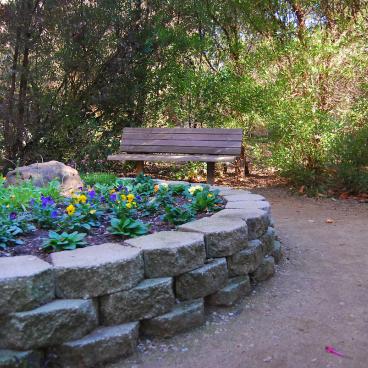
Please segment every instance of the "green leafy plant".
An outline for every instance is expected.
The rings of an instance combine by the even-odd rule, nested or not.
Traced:
[[[1,224],[0,227],[0,249],[4,249],[10,246],[20,245],[24,242],[16,238],[20,235],[24,232],[22,230],[18,225]]]
[[[183,206],[182,208],[178,207],[170,206],[166,206],[165,209],[165,214],[163,217],[163,221],[167,222],[173,225],[178,225],[183,224],[192,220],[194,216],[194,212],[192,210],[189,206]]]
[[[4,249],[9,246],[14,246],[23,244],[23,241],[17,238],[21,235],[29,233],[35,230],[34,225],[30,221],[30,216],[26,213],[18,215],[14,213],[7,214],[1,213],[0,226],[0,248]]]
[[[138,220],[133,219],[128,217],[121,218],[111,218],[111,225],[108,229],[109,232],[114,235],[123,235],[131,237],[135,237],[143,235],[148,232],[148,228],[145,224]]]
[[[170,190],[172,194],[177,195],[184,193],[187,187],[187,185],[183,184],[171,184],[173,185],[169,185],[169,190]]]
[[[50,230],[49,234],[48,239],[47,238],[41,248],[47,252],[52,252],[66,250],[73,250],[77,248],[85,247],[87,244],[84,239],[87,234],[75,232],[71,233],[63,232],[59,234],[59,233]]]
[[[200,212],[213,211],[216,209],[216,205],[219,204],[219,200],[217,195],[214,193],[207,190],[202,190],[204,191],[196,191],[194,197],[192,204],[192,207],[195,211]]]

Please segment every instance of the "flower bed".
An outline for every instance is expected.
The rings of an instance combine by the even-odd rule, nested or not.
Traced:
[[[156,183],[149,177],[141,175],[134,179],[118,179],[109,184],[98,183],[81,188],[69,197],[60,196],[58,182],[51,182],[46,188],[36,188],[30,183],[25,183],[20,186],[4,186],[5,181],[1,178],[0,187],[0,256],[10,256],[24,254],[33,254],[46,259],[48,253],[63,250],[71,250],[82,247],[109,242],[121,242],[125,239],[172,228],[195,219],[207,216],[223,208],[225,203],[218,194],[218,190],[212,190],[207,186],[192,186],[185,184],[176,184]]]

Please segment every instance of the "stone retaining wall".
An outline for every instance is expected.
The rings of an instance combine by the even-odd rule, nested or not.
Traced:
[[[49,366],[62,367],[94,367],[127,356],[134,351],[139,335],[168,337],[203,324],[206,306],[231,306],[251,292],[251,281],[258,282],[265,280],[274,274],[275,264],[281,259],[281,245],[277,240],[271,219],[269,203],[261,196],[245,191],[222,187],[213,187],[220,189],[220,193],[227,201],[225,209],[210,217],[201,219],[179,226],[177,231],[165,231],[128,240],[123,244],[105,244],[51,254],[51,265],[33,256],[21,256],[9,258],[0,258],[0,367],[42,367],[44,357],[48,356]]]

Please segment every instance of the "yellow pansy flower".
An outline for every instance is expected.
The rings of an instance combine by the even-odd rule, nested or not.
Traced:
[[[127,196],[124,194],[122,194],[121,197],[122,200],[125,201],[127,200]]]
[[[132,202],[133,201],[135,197],[134,194],[128,194],[127,198],[128,202]]]
[[[131,209],[132,207],[132,203],[128,202],[127,204],[126,202],[126,208]]]
[[[68,214],[70,216],[74,214],[76,209],[74,205],[70,204],[66,209],[66,211]]]
[[[210,192],[207,197],[210,198],[214,197],[213,196]]]
[[[154,192],[157,192],[159,190],[159,186],[157,183],[154,187]]]
[[[91,214],[95,214],[96,212],[96,211],[94,208],[92,211],[91,209],[89,213]]]
[[[79,203],[81,203],[85,204],[87,200],[87,199],[86,195],[83,194],[81,195],[77,198]]]

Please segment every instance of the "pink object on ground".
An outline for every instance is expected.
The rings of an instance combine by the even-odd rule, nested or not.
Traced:
[[[340,352],[336,351],[336,349],[334,347],[330,346],[326,346],[325,349],[325,351],[329,353],[340,357],[344,357],[344,354]]]

